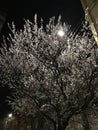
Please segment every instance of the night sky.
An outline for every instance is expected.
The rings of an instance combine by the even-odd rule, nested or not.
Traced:
[[[79,25],[84,16],[84,15],[80,1],[81,0],[0,0],[0,10],[5,12],[6,14],[6,21],[5,25],[9,22],[10,24],[13,20],[15,23],[17,28],[22,28],[24,21],[24,19],[28,19],[32,21],[35,13],[37,14],[39,19],[42,17],[44,21],[44,23],[47,23],[51,17],[55,16],[57,19],[60,14],[61,14],[62,18],[62,21],[68,23],[66,24],[72,25],[73,32],[74,31],[76,31],[76,29]]]
[[[84,13],[81,5],[80,0],[0,0],[0,11],[6,13],[6,21],[2,30],[2,35],[8,34],[9,33],[7,27],[7,23],[12,23],[10,22],[14,21],[17,28],[22,28],[24,21],[24,19],[30,19],[30,21],[33,21],[33,16],[34,18],[35,12],[37,14],[39,19],[42,17],[45,23],[48,23],[49,18],[50,18],[54,16],[57,18],[61,13],[62,19],[62,21],[72,26],[72,31],[77,31],[77,29],[80,25],[81,22],[84,17]],[[0,116],[9,110],[5,102],[4,102],[6,95],[9,95],[9,91],[4,89],[2,90],[1,88],[0,93]]]

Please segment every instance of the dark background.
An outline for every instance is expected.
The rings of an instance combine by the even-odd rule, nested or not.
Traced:
[[[50,18],[54,16],[57,18],[61,13],[62,19],[62,21],[68,23],[66,24],[72,25],[73,32],[74,31],[76,31],[79,26],[82,19],[83,19],[84,15],[80,1],[81,0],[1,0],[0,5],[0,10],[6,13],[6,23],[11,23],[13,20],[15,23],[17,28],[22,28],[24,21],[24,19],[30,19],[32,22],[35,13],[37,13],[39,20],[41,16],[44,20],[44,23],[47,23],[49,19]],[[2,30],[6,30],[5,28]]]
[[[6,14],[6,21],[2,29],[1,36],[4,35],[8,35],[9,31],[7,25],[7,23],[12,23],[12,21],[14,21],[17,28],[19,29],[23,27],[24,19],[30,19],[32,22],[35,14],[35,13],[37,14],[39,19],[42,17],[44,21],[45,24],[48,23],[49,18],[50,18],[54,16],[57,18],[61,13],[62,19],[62,21],[72,26],[72,28],[71,28],[73,32],[77,32],[79,29],[81,25],[81,23],[84,18],[84,13],[81,5],[80,0],[0,0],[0,11]],[[10,94],[10,91],[8,89],[4,88],[2,89],[0,89],[0,117],[5,116],[10,111],[12,110],[10,108],[5,101],[6,97]]]

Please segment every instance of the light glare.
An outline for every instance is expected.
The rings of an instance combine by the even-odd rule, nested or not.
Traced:
[[[12,117],[12,113],[11,112],[8,116],[10,119]]]
[[[63,37],[64,35],[64,31],[63,30],[59,30],[57,34],[59,35],[57,36]]]

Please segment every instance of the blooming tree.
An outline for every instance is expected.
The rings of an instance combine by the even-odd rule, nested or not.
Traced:
[[[24,30],[17,31],[13,23],[11,29],[13,34],[9,38],[10,46],[11,47],[7,48],[5,43],[4,47],[1,49],[0,60],[0,81],[3,86],[7,85],[14,90],[13,98],[9,99],[9,102],[14,110],[17,112],[21,112],[25,111],[28,115],[29,114],[35,115],[33,114],[39,113],[48,120],[49,120],[54,127],[54,130],[65,130],[72,116],[80,113],[84,110],[92,105],[97,95],[98,77],[98,69],[97,65],[98,55],[98,48],[95,43],[93,37],[89,37],[88,33],[83,32],[83,35],[79,35],[73,36],[66,24],[61,22],[60,16],[58,20],[57,24],[55,24],[55,18],[51,18],[48,25],[44,29],[43,25],[43,21],[41,19],[41,24],[37,26],[37,18],[35,14],[33,23],[28,20],[25,21]]]

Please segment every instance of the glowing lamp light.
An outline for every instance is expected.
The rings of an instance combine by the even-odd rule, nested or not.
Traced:
[[[13,116],[11,112],[9,115],[8,113],[8,117],[11,118]]]
[[[63,37],[65,33],[64,32],[63,30],[59,30],[57,34],[58,36]]]

